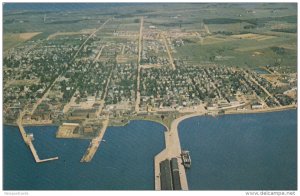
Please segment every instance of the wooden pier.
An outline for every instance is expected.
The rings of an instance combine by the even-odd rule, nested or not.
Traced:
[[[49,161],[56,160],[59,158],[57,157],[56,157],[45,159],[40,160],[42,159],[40,159],[34,146],[30,137],[28,137],[24,128],[22,124],[22,119],[23,115],[21,112],[19,119],[17,120],[17,124],[19,128],[19,130],[25,143],[28,145],[31,151],[36,163],[40,163]]]

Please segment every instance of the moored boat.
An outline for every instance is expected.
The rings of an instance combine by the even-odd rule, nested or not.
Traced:
[[[186,168],[190,168],[191,166],[191,160],[190,156],[189,151],[184,150],[181,152],[181,156],[183,163],[184,167]]]

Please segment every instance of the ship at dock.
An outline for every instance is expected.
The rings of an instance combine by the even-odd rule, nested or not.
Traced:
[[[181,153],[182,162],[185,168],[190,168],[191,166],[191,160],[190,156],[189,151],[183,150]]]

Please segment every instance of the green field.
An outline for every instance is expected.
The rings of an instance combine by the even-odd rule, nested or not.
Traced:
[[[43,32],[31,38],[32,40],[45,39],[50,35],[57,32],[78,32],[84,29],[96,29],[105,21],[110,17],[113,21],[106,24],[101,31],[97,33],[97,36],[116,42],[123,40],[111,35],[115,32],[122,31],[134,32],[138,35],[140,22],[140,17],[144,16],[144,32],[152,25],[156,27],[158,32],[169,32],[173,30],[177,30],[183,32],[196,32],[202,37],[183,37],[184,45],[176,48],[173,52],[174,59],[181,59],[190,64],[198,64],[198,65],[211,63],[232,66],[253,68],[268,65],[280,66],[283,71],[296,71],[297,66],[297,4],[292,3],[286,4],[270,4],[266,3],[246,4],[180,4],[173,3],[169,4],[142,4],[115,8],[83,10],[65,11],[33,11],[9,12],[4,10],[3,22],[4,40],[4,50],[12,48],[22,41],[13,36],[19,33],[30,32]],[[282,48],[283,52],[279,54],[274,51],[274,47]],[[256,35],[251,38],[238,38],[246,34]],[[57,39],[64,36],[59,36],[54,40],[50,42],[62,42]],[[132,35],[132,40],[137,39]]]

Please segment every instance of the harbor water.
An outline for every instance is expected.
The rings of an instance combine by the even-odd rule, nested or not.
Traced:
[[[4,190],[154,190],[154,170],[153,157],[164,148],[164,134],[165,127],[157,123],[146,121],[133,121],[126,126],[122,127],[109,127],[104,136],[105,142],[102,142],[92,161],[88,163],[81,163],[80,160],[89,145],[90,140],[66,139],[56,139],[55,134],[58,127],[54,126],[34,127],[26,127],[26,132],[34,134],[34,145],[41,159],[58,156],[59,160],[36,164],[29,149],[24,143],[19,132],[17,127],[11,126],[4,126],[4,166]]]
[[[186,149],[190,151],[192,162],[191,168],[186,171],[189,189],[194,190],[297,190],[297,110],[284,111],[268,113],[249,114],[224,115],[215,117],[207,116],[196,117],[185,120],[179,124],[179,134],[182,149]]]
[[[34,144],[41,159],[59,156],[59,160],[36,164],[30,151],[23,142],[17,127],[11,126],[4,126],[3,136],[4,158],[3,162],[4,190],[154,190],[154,156],[164,148],[164,127],[157,123],[146,121],[133,121],[126,126],[122,127],[109,127],[103,138],[106,142],[102,142],[91,163],[79,163],[89,144],[90,140],[60,139],[55,139],[56,126],[34,127],[26,127],[26,132],[34,134]],[[297,110],[284,111],[268,113],[225,115],[215,117],[207,116],[202,116],[186,119],[179,124],[179,134],[182,149],[190,151],[192,162],[191,168],[187,170],[187,178],[190,190],[297,190]]]

